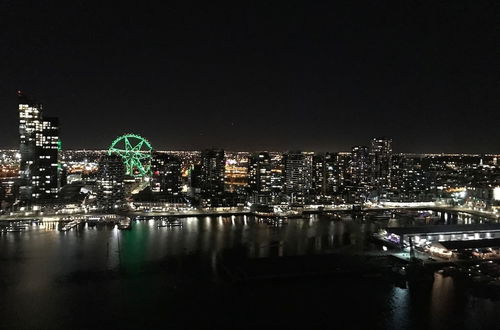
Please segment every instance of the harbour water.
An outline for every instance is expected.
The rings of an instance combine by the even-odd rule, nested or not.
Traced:
[[[368,237],[383,224],[347,217],[341,220],[315,215],[301,219],[289,219],[287,224],[270,224],[249,216],[184,218],[182,227],[159,227],[156,221],[134,221],[132,230],[122,231],[105,225],[92,227],[83,225],[65,232],[54,230],[54,224],[36,225],[21,233],[3,233],[0,238],[0,329],[11,329],[126,328],[156,328],[185,329],[230,328],[237,329],[263,327],[365,329],[494,329],[499,320],[500,302],[471,295],[451,278],[436,274],[433,284],[419,287],[400,288],[381,278],[352,279],[323,277],[318,279],[304,278],[238,284],[226,283],[220,277],[220,259],[227,253],[235,253],[241,258],[258,258],[335,253],[355,255],[377,250]]]

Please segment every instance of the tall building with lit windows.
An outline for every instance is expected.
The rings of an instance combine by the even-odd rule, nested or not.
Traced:
[[[224,193],[224,189],[225,161],[225,155],[224,150],[220,149],[210,149],[202,151],[201,156],[201,171],[200,175],[201,189],[202,194],[209,196],[215,196],[220,195]]]
[[[125,176],[125,167],[121,158],[116,155],[106,155],[101,158],[98,165],[97,182],[97,205],[99,209],[106,211],[111,211],[119,207],[124,202],[125,194],[124,180]]]
[[[308,153],[294,151],[286,153],[283,157],[284,169],[285,174],[284,177],[284,191],[290,198],[291,202],[300,204],[303,203],[310,192],[312,187],[312,169],[313,163],[312,158],[312,154]]]
[[[249,157],[248,164],[248,190],[250,194],[250,199],[252,203],[267,204],[271,202],[272,188],[272,166],[271,157],[268,152],[259,152],[261,153],[254,154]]]
[[[58,118],[52,117],[45,117],[42,122],[42,146],[40,160],[40,174],[42,178],[42,183],[41,187],[42,193],[42,198],[51,198],[49,199],[57,198],[60,187],[60,179],[59,156],[60,147],[59,130],[59,122]]]
[[[271,160],[270,156],[268,152],[260,152],[249,157],[248,166],[248,187],[251,192],[260,193],[267,193],[271,191],[271,173],[272,167]]]
[[[172,155],[160,153],[154,153],[152,158],[151,167],[152,172],[151,183],[151,187],[153,192],[168,196],[178,196],[181,191],[182,180],[181,175],[181,161],[179,158]]]
[[[19,197],[24,202],[35,204],[52,200],[57,198],[60,186],[59,177],[59,122],[57,118],[43,118],[42,105],[29,99],[22,92],[18,91],[19,126],[20,140],[20,178]]]
[[[326,153],[324,157],[325,165],[325,188],[326,194],[332,195],[340,193],[343,189],[346,183],[346,174],[349,166],[348,157],[344,152],[344,154],[336,153]]]
[[[200,204],[204,207],[210,207],[223,206],[225,202],[224,200],[225,190],[225,171],[226,159],[224,150],[220,149],[209,149],[201,151],[200,159],[200,165],[195,167],[194,174],[193,187],[199,190]]]
[[[372,182],[375,187],[384,188],[390,187],[391,183],[392,151],[392,139],[384,137],[372,139],[371,144],[371,172]]]
[[[351,177],[352,183],[356,186],[363,186],[367,184],[369,180],[370,166],[370,157],[369,152],[367,147],[363,146],[356,146],[352,148],[351,155],[351,162],[350,167]]]
[[[327,170],[325,159],[325,154],[315,154],[312,159],[312,190],[315,195],[325,195],[327,191],[326,189],[327,187],[326,180],[327,182],[327,175],[326,168]]]

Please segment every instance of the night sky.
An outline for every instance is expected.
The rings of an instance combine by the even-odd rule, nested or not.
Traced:
[[[500,128],[497,6],[494,1],[345,1],[305,2],[285,1],[234,1],[224,4],[211,1],[164,1],[167,5],[147,5],[143,0],[130,4],[114,2],[115,6],[81,1],[5,1],[0,2],[0,148],[14,148],[18,146],[17,89],[43,102],[46,116],[60,116],[63,148],[106,148],[117,135],[132,132],[148,137],[155,148],[165,150],[197,150],[211,146],[234,150],[293,150],[343,151],[357,144],[367,144],[372,136],[391,136],[397,152],[500,152]]]

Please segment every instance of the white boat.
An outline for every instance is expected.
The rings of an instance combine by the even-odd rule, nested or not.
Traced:
[[[25,225],[12,225],[14,226],[9,226],[6,228],[6,232],[22,232],[26,230],[27,229]]]
[[[78,221],[74,220],[72,221],[71,221],[64,225],[61,229],[61,231],[67,231],[77,226],[78,225]]]
[[[302,218],[303,214],[302,215],[302,211],[292,210],[284,210],[286,211],[275,212],[275,215],[280,218]]]
[[[132,222],[130,218],[126,217],[126,218],[121,219],[117,226],[119,230],[130,230],[132,227]]]
[[[172,219],[161,220],[159,224],[158,223],[158,227],[179,227],[183,226],[183,225],[182,221],[178,218],[170,218]]]

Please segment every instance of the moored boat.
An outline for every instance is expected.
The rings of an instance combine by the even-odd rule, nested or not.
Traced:
[[[132,227],[132,222],[130,218],[127,217],[122,219],[118,222],[117,228],[121,230],[130,230]]]

